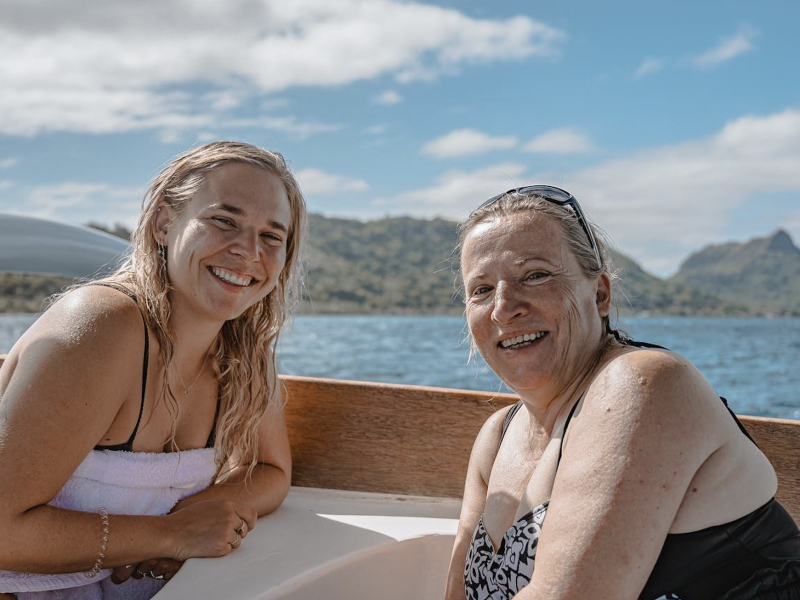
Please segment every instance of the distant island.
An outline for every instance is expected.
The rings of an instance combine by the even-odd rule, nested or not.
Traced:
[[[461,298],[455,291],[456,275],[451,254],[456,238],[456,223],[441,219],[389,218],[368,222],[311,215],[303,313],[459,314],[464,310]],[[620,275],[614,286],[618,307],[622,314],[765,316],[800,315],[800,250],[785,231],[779,230],[772,235],[745,242],[708,246],[689,256],[671,278],[662,279],[646,272],[631,258],[619,253],[614,255],[614,265]],[[40,312],[48,296],[71,284],[71,280],[39,276],[0,274],[0,312]],[[126,238],[131,233],[119,224],[112,229],[91,222],[89,226]]]

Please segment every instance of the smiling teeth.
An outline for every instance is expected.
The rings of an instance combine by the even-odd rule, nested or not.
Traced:
[[[244,277],[227,270],[215,267],[211,267],[212,272],[219,278],[229,283],[236,285],[243,286],[243,287],[249,285],[253,281],[253,277]]]
[[[502,348],[510,348],[516,346],[523,345],[529,345],[528,342],[532,343],[534,341],[544,336],[547,332],[541,332],[533,334],[526,334],[512,338],[501,341]]]

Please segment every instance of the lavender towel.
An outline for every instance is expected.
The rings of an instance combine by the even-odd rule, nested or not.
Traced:
[[[91,451],[52,501],[51,506],[85,512],[95,512],[101,507],[105,507],[111,515],[111,533],[113,537],[113,515],[165,515],[180,500],[204,489],[210,485],[216,472],[215,451],[212,447],[171,453],[151,453],[98,450]],[[104,580],[111,575],[111,569],[104,569],[94,579],[88,579],[81,573],[45,575],[4,571],[0,570],[0,592],[18,593],[19,600],[65,600],[75,598],[151,598],[163,583],[150,580],[130,580],[130,585],[115,586]],[[122,595],[124,588],[130,588]]]

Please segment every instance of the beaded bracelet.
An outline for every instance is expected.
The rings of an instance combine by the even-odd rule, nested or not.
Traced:
[[[109,512],[103,507],[97,509],[101,519],[102,529],[102,540],[98,556],[92,568],[88,571],[84,573],[85,577],[90,579],[95,577],[102,567],[107,549],[110,528],[109,527]]]

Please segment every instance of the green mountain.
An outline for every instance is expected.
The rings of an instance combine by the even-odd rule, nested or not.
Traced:
[[[730,243],[710,246],[688,257],[669,281],[682,283],[718,296],[722,299],[744,305],[753,313],[766,314],[800,315],[800,250],[793,243],[789,235],[784,230],[779,230],[769,237],[753,239],[745,243]]]
[[[717,295],[694,286],[671,280],[663,280],[644,271],[634,260],[619,252],[613,254],[612,260],[618,277],[614,282],[613,294],[618,308],[623,314],[638,313],[642,312],[672,315],[742,315],[751,313],[746,307],[732,300],[724,300]]]
[[[456,275],[451,253],[456,241],[455,223],[440,219],[390,218],[366,222],[311,215],[310,220],[303,313],[362,313],[461,314],[464,306],[455,291]],[[631,258],[617,252],[612,258],[613,266],[619,277],[614,283],[614,293],[621,313],[685,315],[800,314],[800,252],[785,232],[780,231],[768,238],[708,247],[690,256],[672,278],[664,280],[647,273]],[[38,312],[45,297],[62,289],[70,281],[53,278],[0,274],[0,312]],[[118,225],[112,232],[124,238],[130,233]]]
[[[73,283],[72,279],[54,277],[4,273],[0,273],[0,313],[39,313],[46,307],[46,299]]]
[[[440,219],[428,220],[396,218],[365,222],[312,215],[310,219],[306,287],[306,312],[458,313],[462,305],[455,299],[454,284],[456,277],[452,269],[450,256],[456,240],[455,223]]]

